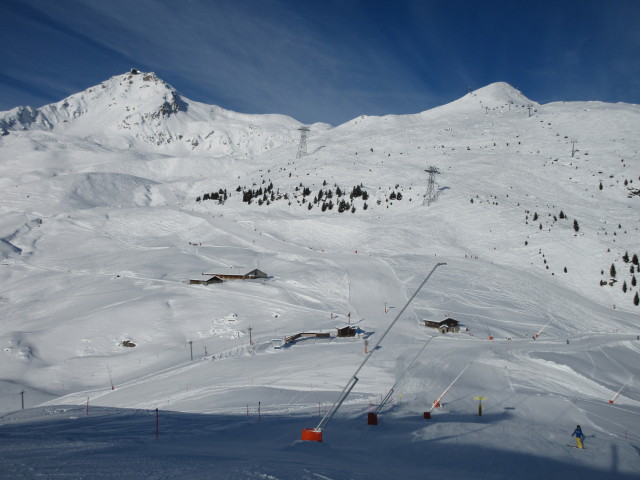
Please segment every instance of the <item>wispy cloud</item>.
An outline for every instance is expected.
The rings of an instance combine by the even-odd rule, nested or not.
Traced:
[[[342,11],[349,17],[337,22],[318,8],[316,12],[294,7],[288,2],[269,2],[137,1],[85,2],[77,0],[37,4],[38,13],[33,15],[44,28],[52,29],[101,52],[107,52],[134,66],[148,66],[181,89],[195,93],[199,100],[222,103],[226,107],[245,111],[289,112],[304,121],[346,119],[362,113],[390,113],[393,109],[387,102],[406,98],[405,103],[415,104],[427,95],[424,84],[413,71],[365,31],[348,31],[359,11]]]
[[[552,91],[562,97],[581,91],[610,98],[624,97],[624,90],[638,97],[637,87],[640,35],[636,19],[640,13],[640,2],[585,0],[580,9],[547,0],[529,4],[489,0],[480,5],[473,1],[449,2],[402,0],[395,2],[348,1],[296,2],[289,0],[149,0],[96,2],[85,0],[35,0],[15,3],[0,19],[0,48],[5,78],[0,77],[0,101],[3,86],[26,91],[37,97],[69,94],[133,67],[156,72],[192,99],[250,113],[286,113],[304,122],[325,121],[336,124],[362,114],[413,113],[462,97],[468,87],[478,87],[500,80],[511,82],[531,98],[543,100]]]

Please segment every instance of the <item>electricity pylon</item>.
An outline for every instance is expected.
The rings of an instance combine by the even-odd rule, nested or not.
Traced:
[[[304,126],[298,129],[301,133],[299,147],[297,152],[296,159],[300,158],[307,155],[307,135],[310,130],[309,127]]]
[[[441,172],[434,166],[430,166],[429,169],[424,170],[429,173],[429,177],[428,182],[427,189],[426,193],[424,197],[423,206],[428,205],[437,200],[437,194],[435,190],[435,175]]]

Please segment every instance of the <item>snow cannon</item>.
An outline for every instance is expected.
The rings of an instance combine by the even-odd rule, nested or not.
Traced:
[[[322,436],[322,430],[321,430],[314,428],[310,428],[306,429],[303,429],[302,432],[301,440],[304,441],[314,441],[321,442],[323,441]]]

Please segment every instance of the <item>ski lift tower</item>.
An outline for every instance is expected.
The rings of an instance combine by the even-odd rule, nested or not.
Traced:
[[[427,189],[426,193],[424,197],[423,206],[427,206],[436,201],[437,199],[437,194],[435,190],[435,175],[441,172],[434,166],[430,166],[429,168],[424,171],[429,172],[429,177],[428,182]]]
[[[300,158],[307,155],[307,135],[310,130],[309,127],[304,126],[298,129],[300,132],[300,140],[299,147],[297,152],[296,159]]]

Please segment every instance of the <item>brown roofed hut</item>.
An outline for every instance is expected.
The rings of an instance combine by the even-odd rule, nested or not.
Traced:
[[[217,276],[213,276],[205,280],[191,280],[190,279],[189,284],[197,284],[208,285],[214,283],[223,283],[223,280]]]

